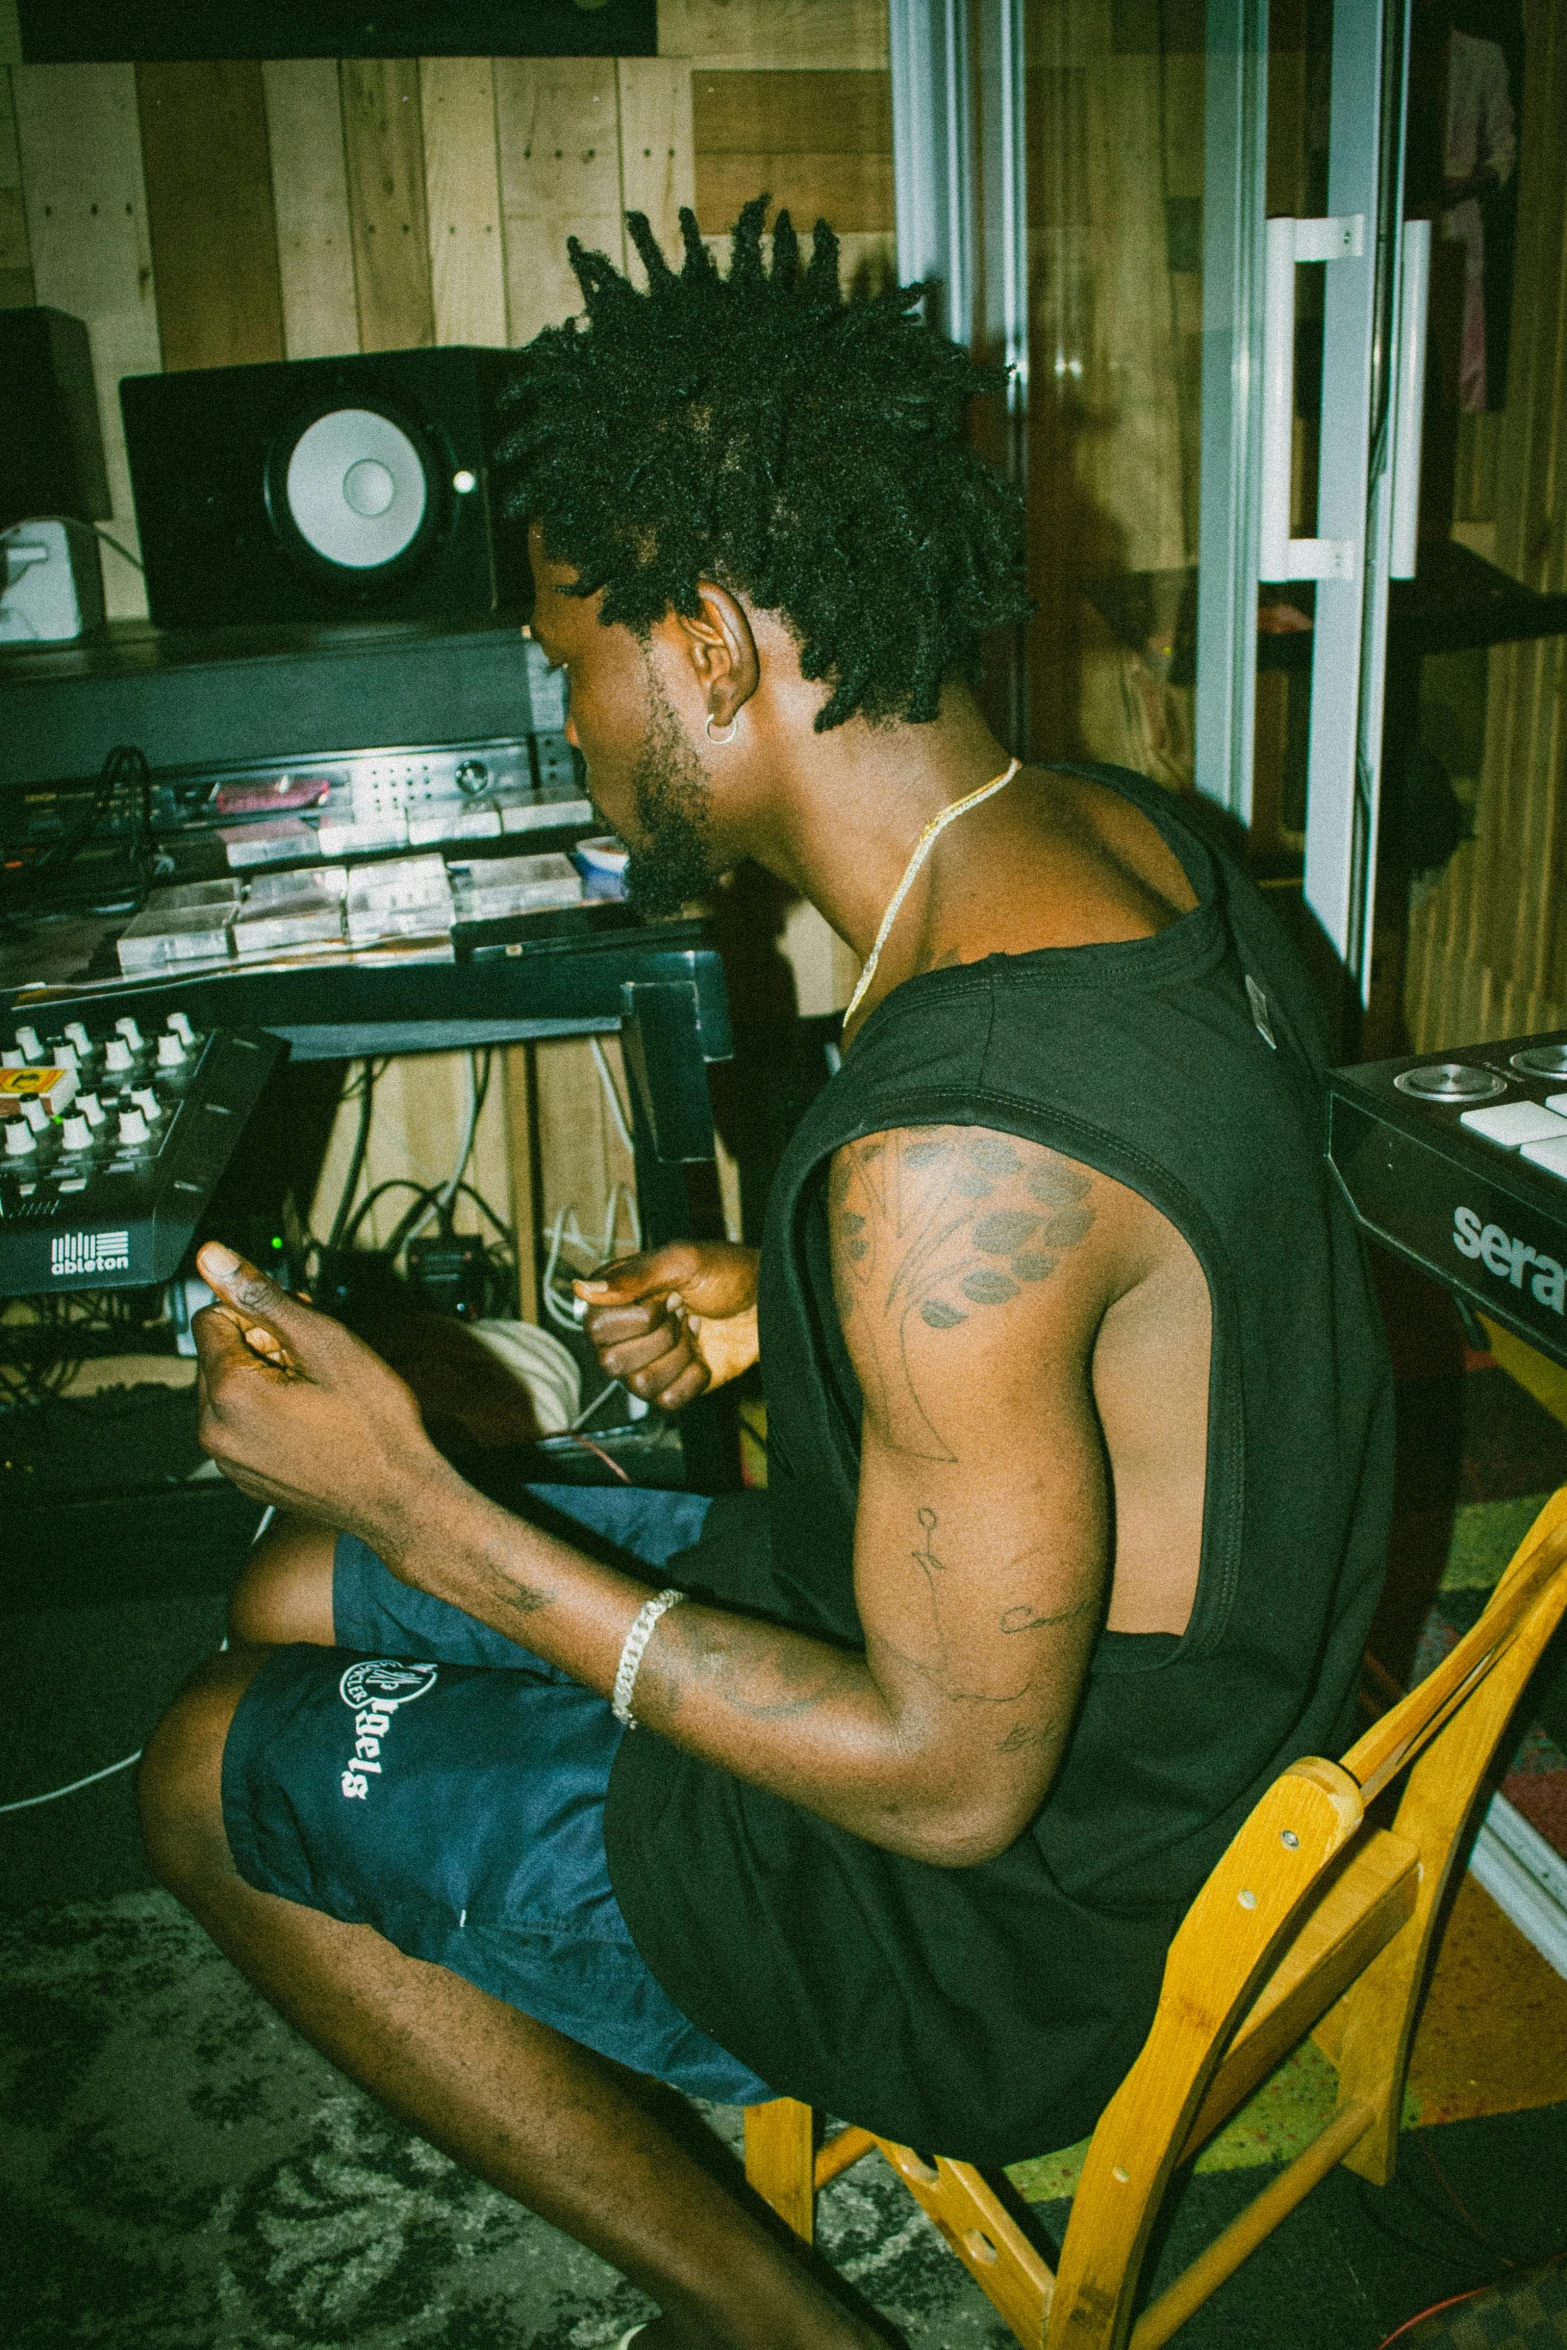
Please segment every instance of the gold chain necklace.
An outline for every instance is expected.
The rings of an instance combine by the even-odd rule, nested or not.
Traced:
[[[886,908],[876,938],[844,1016],[844,1027],[850,1023],[872,984],[880,956],[898,914],[936,838],[951,822],[1004,788],[1019,770],[1021,761],[1014,757],[1004,773],[965,797],[946,806],[924,826],[903,875]]]

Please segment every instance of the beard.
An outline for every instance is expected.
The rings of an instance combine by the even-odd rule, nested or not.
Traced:
[[[625,878],[628,899],[636,912],[653,920],[676,916],[688,901],[710,895],[719,877],[710,840],[710,798],[701,763],[682,730],[655,671],[648,665],[649,726],[632,778],[634,815],[642,845],[630,846]]]

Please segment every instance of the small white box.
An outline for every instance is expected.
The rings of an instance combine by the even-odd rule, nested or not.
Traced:
[[[1462,1113],[1461,1124],[1501,1147],[1512,1148],[1567,1137],[1567,1118],[1538,1103],[1523,1101],[1470,1110]]]
[[[458,870],[456,893],[459,920],[486,920],[580,904],[584,885],[572,861],[560,853],[486,860]]]
[[[96,534],[90,524],[67,516],[21,521],[0,533],[0,644],[51,643],[73,641],[102,627],[104,617],[102,574]]]
[[[162,914],[205,912],[217,907],[238,907],[245,885],[234,879],[220,878],[209,881],[171,885],[151,892],[137,921]]]
[[[351,946],[365,945],[381,939],[429,935],[449,930],[453,915],[453,900],[445,866],[440,856],[433,854],[350,868],[346,901],[347,936]]]
[[[281,952],[303,945],[328,944],[343,939],[343,903],[346,892],[346,867],[330,866],[259,877],[250,885],[244,907],[234,927],[234,952],[240,957]]]
[[[331,856],[349,853],[364,853],[407,845],[408,839],[408,820],[405,812],[400,809],[363,816],[322,816],[318,828],[319,846],[322,853]]]
[[[343,864],[326,864],[284,873],[260,874],[245,886],[245,915],[267,912],[303,893],[340,904],[346,896],[349,868]]]
[[[232,869],[243,870],[267,864],[305,860],[316,854],[318,845],[315,833],[297,817],[260,820],[243,826],[218,827],[218,835],[224,841],[228,864]]]
[[[502,831],[509,834],[561,827],[585,825],[593,821],[594,813],[591,803],[581,796],[569,795],[530,794],[525,797],[504,802],[500,808]]]
[[[500,810],[494,806],[478,807],[455,804],[446,808],[411,817],[408,821],[408,837],[410,845],[415,847],[468,839],[498,837],[502,829]]]
[[[117,954],[122,974],[138,973],[190,962],[225,959],[231,954],[232,906],[218,906],[163,913],[144,910],[117,939]]]

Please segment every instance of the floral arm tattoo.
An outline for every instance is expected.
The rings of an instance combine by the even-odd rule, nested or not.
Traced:
[[[1095,1223],[1091,1177],[1044,1147],[984,1129],[932,1126],[848,1144],[834,1156],[828,1186],[835,1299],[871,1411],[893,1449],[951,1463],[956,1457],[940,1427],[940,1349],[929,1341],[980,1314],[1007,1307],[1027,1285],[1047,1281]]]

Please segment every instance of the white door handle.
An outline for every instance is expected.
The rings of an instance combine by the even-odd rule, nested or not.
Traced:
[[[1416,570],[1430,267],[1431,223],[1424,219],[1404,222],[1396,368],[1389,573],[1394,578],[1414,578]]]
[[[1295,279],[1296,263],[1360,257],[1364,251],[1364,215],[1358,214],[1325,219],[1270,218],[1266,223],[1258,576],[1265,581],[1355,577],[1355,549],[1352,541],[1290,538],[1294,387]]]

